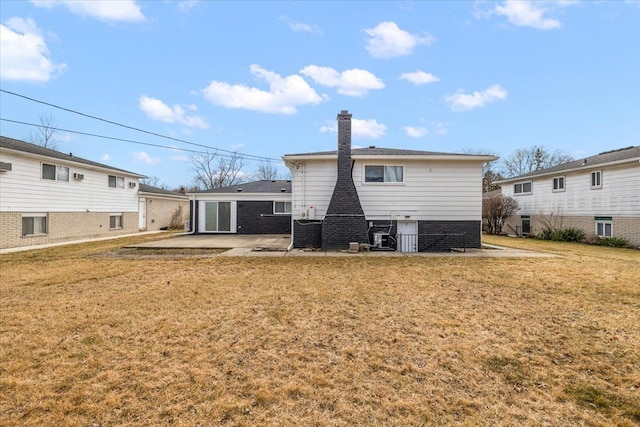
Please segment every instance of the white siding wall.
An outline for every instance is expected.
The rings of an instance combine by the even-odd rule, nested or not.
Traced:
[[[353,170],[353,178],[367,219],[375,220],[404,219],[405,215],[410,215],[412,220],[481,220],[481,166],[480,162],[446,161],[389,160],[371,161],[356,160]],[[300,212],[308,214],[310,205],[314,207],[316,219],[323,219],[336,183],[336,160],[311,161],[292,171],[293,199],[293,219],[305,219]],[[404,166],[404,183],[364,183],[364,164],[369,165],[387,165]]]
[[[517,215],[537,215],[554,213],[558,215],[571,216],[595,216],[599,215],[640,217],[640,164],[629,165],[584,171],[565,175],[565,192],[552,192],[552,186],[553,178],[563,174],[534,179],[532,187],[532,195],[513,195],[513,183],[503,184],[502,193],[507,196],[512,196],[519,203],[520,209]],[[590,177],[591,171],[602,170],[602,189],[590,189]]]
[[[44,160],[45,163],[69,167],[69,182],[63,181],[42,180],[41,175],[41,167],[42,161],[6,152],[2,153],[2,161],[12,163],[12,171],[0,173],[0,211],[11,212],[87,212],[138,212],[138,179],[134,176],[130,176],[117,172],[109,172],[92,169],[88,166],[52,159]],[[108,186],[108,174],[121,176],[125,177],[125,188],[112,188]],[[85,174],[83,180],[73,180],[73,173]],[[136,188],[129,188],[129,182],[136,182]]]

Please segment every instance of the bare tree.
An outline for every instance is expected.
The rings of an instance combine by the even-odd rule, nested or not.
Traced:
[[[487,193],[499,188],[501,187],[493,182],[503,179],[503,177],[497,169],[498,160],[484,162],[482,166],[483,188],[483,193]],[[491,150],[485,149],[481,149],[477,150],[473,149],[465,149],[462,153],[478,155],[489,155],[498,157],[497,153]]]
[[[33,131],[29,135],[27,139],[34,144],[50,149],[57,150],[60,142],[56,135],[57,131],[57,124],[52,114],[40,114],[39,119],[40,125]]]
[[[169,188],[166,184],[162,183],[159,177],[155,176],[151,176],[140,180],[140,184],[145,184],[150,186],[166,190],[170,189]]]
[[[560,150],[556,150],[552,152],[548,151],[544,146],[534,146],[527,149],[519,149],[503,160],[504,175],[507,177],[513,177],[530,173],[572,161],[575,159],[569,154]]]
[[[221,155],[216,152],[206,152],[197,154],[192,157],[192,162],[196,175],[194,182],[197,187],[203,189],[210,189],[230,186],[238,183],[242,181],[241,170],[243,166],[243,157],[237,153],[230,155]]]
[[[500,194],[495,194],[497,195],[483,198],[482,211],[483,222],[488,233],[500,234],[505,223],[508,218],[515,214],[519,207],[517,201],[510,197],[504,196]]]
[[[259,165],[255,178],[258,180],[274,180],[278,179],[278,171],[276,167],[271,162],[263,161]]]

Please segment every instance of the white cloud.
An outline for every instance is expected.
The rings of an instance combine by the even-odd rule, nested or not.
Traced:
[[[169,123],[179,123],[189,127],[193,127],[201,129],[207,129],[209,126],[205,119],[200,116],[186,114],[185,109],[178,105],[171,107],[167,105],[161,100],[143,95],[139,98],[139,108],[149,117],[155,120],[159,120]],[[186,108],[190,111],[195,111],[198,109],[193,105],[191,105]]]
[[[427,129],[423,127],[413,127],[407,126],[403,128],[406,132],[408,136],[415,138],[419,138],[428,135],[429,133],[428,129]]]
[[[58,6],[65,6],[70,12],[78,15],[85,16],[108,22],[143,22],[145,18],[139,6],[135,0],[120,0],[116,1],[94,0],[31,0],[32,4],[37,7],[43,7],[49,9]]]
[[[25,19],[17,17],[13,17],[6,21],[4,25],[0,24],[0,75],[2,80],[24,81],[31,82],[46,82],[56,76],[66,68],[66,63],[57,64],[52,62],[48,48],[37,25],[31,18]]]
[[[448,134],[448,123],[444,122],[434,122],[432,123],[435,128],[435,133],[439,135],[444,135]]]
[[[511,24],[522,27],[530,27],[543,30],[549,30],[559,28],[563,25],[558,19],[549,16],[559,9],[579,3],[575,0],[539,1],[511,0],[506,0],[489,11],[476,13],[476,17],[488,17],[494,14],[506,17]]]
[[[214,104],[229,108],[244,109],[270,113],[293,114],[297,113],[297,106],[310,104],[316,105],[328,99],[327,95],[321,96],[299,75],[292,75],[284,77],[253,64],[249,69],[258,79],[266,81],[269,85],[269,90],[267,91],[241,84],[232,85],[225,82],[213,81],[202,91],[206,99]]]
[[[101,161],[109,161],[110,159],[110,155],[108,154],[103,154],[101,157]]]
[[[132,155],[135,161],[143,163],[150,165],[153,165],[158,163],[162,160],[159,158],[155,158],[150,156],[148,153],[144,152],[133,152]]]
[[[471,94],[463,93],[461,90],[454,94],[445,96],[445,101],[453,111],[466,111],[485,106],[487,103],[507,99],[508,92],[499,85],[495,84],[481,92],[476,91]]]
[[[387,58],[410,55],[416,45],[429,45],[436,39],[428,33],[418,34],[412,34],[399,28],[395,22],[382,22],[374,28],[364,30],[370,37],[367,42],[366,48],[370,55],[377,58]]]
[[[314,25],[297,22],[288,22],[288,24],[291,30],[295,32],[304,32],[311,33],[320,34],[322,33],[320,29],[316,26]]]
[[[349,96],[363,96],[367,94],[369,90],[381,89],[385,86],[382,80],[366,70],[360,69],[353,69],[347,70],[341,73],[334,69],[329,67],[322,67],[314,65],[309,65],[300,70],[300,73],[309,77],[322,86],[337,87],[338,93]]]
[[[387,127],[386,125],[379,123],[374,119],[352,119],[352,136],[354,139],[361,138],[365,138],[376,139],[382,137],[386,133]],[[335,122],[331,122],[320,128],[321,133],[332,132],[337,132],[337,125]]]
[[[440,79],[436,76],[430,73],[425,72],[420,70],[412,73],[404,73],[400,75],[399,80],[406,80],[416,85],[428,84],[438,82]]]

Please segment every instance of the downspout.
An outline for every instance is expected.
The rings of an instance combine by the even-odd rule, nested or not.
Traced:
[[[195,194],[192,195],[193,199],[189,200],[192,202],[191,206],[192,206],[191,210],[193,215],[192,214],[191,223],[191,229],[189,233],[186,234],[189,235],[193,235],[196,233],[198,217],[197,212],[197,204],[195,198]]]

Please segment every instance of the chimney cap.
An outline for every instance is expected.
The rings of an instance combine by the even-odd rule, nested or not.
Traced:
[[[349,111],[347,110],[341,110],[340,114],[349,114]]]

